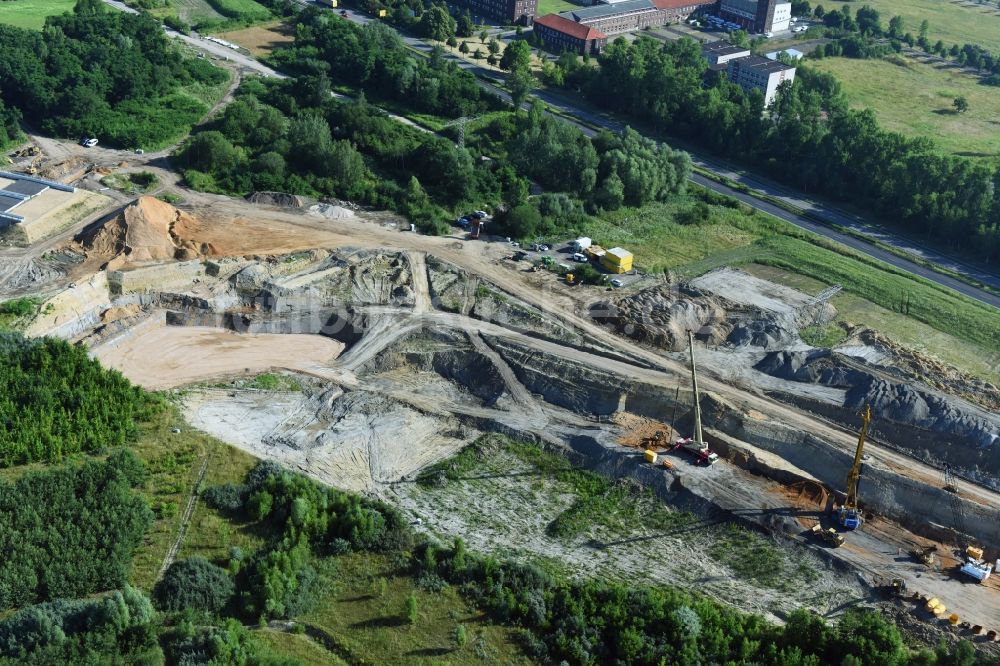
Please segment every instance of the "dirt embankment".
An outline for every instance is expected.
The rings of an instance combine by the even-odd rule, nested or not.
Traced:
[[[618,333],[654,347],[675,351],[687,348],[687,331],[694,331],[698,339],[712,346],[725,345],[738,348],[753,347],[768,349],[783,349],[803,345],[798,333],[798,327],[820,321],[827,321],[835,315],[835,310],[826,302],[817,302],[801,292],[771,284],[740,271],[726,268],[714,271],[691,282],[657,286],[624,297],[601,301],[591,306],[590,317],[612,328]]]
[[[844,423],[852,423],[854,414],[870,404],[874,413],[873,434],[916,457],[957,468],[970,476],[996,488],[1000,467],[1000,417],[960,398],[948,395],[915,381],[898,368],[880,366],[827,350],[814,350],[809,352],[784,351],[769,353],[755,368],[767,374],[796,382],[818,384],[847,389],[844,404],[827,408],[816,404],[812,407]],[[799,397],[789,394],[787,399],[798,401]]]

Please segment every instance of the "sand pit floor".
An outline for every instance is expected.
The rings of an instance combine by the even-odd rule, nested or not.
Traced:
[[[148,389],[160,390],[227,376],[258,373],[274,369],[303,369],[335,359],[343,351],[343,343],[319,335],[297,334],[240,334],[212,327],[178,327],[162,326],[94,348],[93,355],[106,365],[118,369],[130,380]]]

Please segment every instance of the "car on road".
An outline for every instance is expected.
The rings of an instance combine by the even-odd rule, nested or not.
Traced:
[[[571,257],[572,260],[576,262],[581,263],[587,262],[587,258],[584,254],[580,253],[574,253]]]
[[[610,284],[614,287],[621,287],[625,284],[619,279],[615,278],[610,280]]]
[[[97,146],[99,142],[97,138],[91,137],[85,137],[81,139],[80,144],[85,147],[93,147]]]

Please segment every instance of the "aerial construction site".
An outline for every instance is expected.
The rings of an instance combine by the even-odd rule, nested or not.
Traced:
[[[832,290],[807,294],[734,268],[717,269],[685,282],[641,275],[620,289],[568,285],[524,256],[516,260],[503,240],[419,236],[396,216],[329,203],[298,202],[285,208],[190,192],[182,208],[151,197],[123,201],[58,236],[3,251],[0,300],[30,292],[46,295],[27,332],[81,342],[97,358],[146,388],[175,391],[187,422],[224,442],[336,486],[379,497],[402,507],[422,529],[444,539],[460,534],[479,549],[547,560],[572,572],[691,585],[707,595],[778,620],[801,606],[832,617],[851,605],[883,605],[916,630],[965,637],[992,651],[1000,625],[1000,577],[989,577],[1000,554],[1000,462],[995,453],[1000,435],[1000,389],[956,372],[933,373],[933,362],[865,328],[830,350],[805,344],[798,331],[833,318]],[[641,503],[654,501],[691,517],[671,530],[645,524],[640,510],[626,538],[558,538],[545,528],[564,498],[502,449],[505,441],[535,442],[620,482]],[[718,553],[735,526],[782,552],[796,574],[781,582],[746,574]],[[444,490],[414,482],[423,472],[471,445],[476,447],[483,472]],[[247,387],[245,380],[266,371],[289,379],[273,391]]]

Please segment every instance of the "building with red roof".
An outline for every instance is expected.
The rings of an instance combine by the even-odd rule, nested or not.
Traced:
[[[534,32],[546,49],[556,53],[570,51],[582,54],[588,53],[594,55],[599,54],[607,42],[608,38],[606,34],[597,29],[569,19],[559,14],[549,14],[535,19],[533,27]]]
[[[595,5],[577,8],[560,13],[547,15],[536,19],[534,31],[542,40],[544,48],[556,53],[568,50],[580,53],[598,53],[606,44],[608,36],[645,29],[682,21],[697,10],[714,5],[717,0],[605,0]]]

